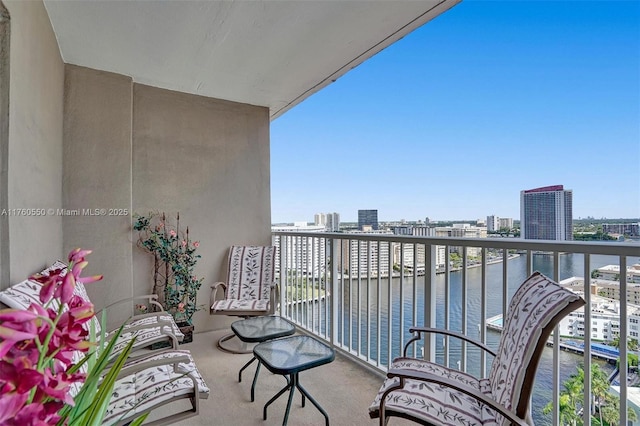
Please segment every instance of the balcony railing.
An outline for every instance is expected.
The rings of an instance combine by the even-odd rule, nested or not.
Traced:
[[[559,399],[561,386],[580,362],[585,368],[583,416],[587,417],[594,407],[591,395],[591,363],[603,363],[592,357],[592,334],[583,330],[591,330],[591,274],[594,269],[609,264],[618,265],[623,272],[631,265],[640,262],[640,246],[636,244],[539,241],[508,238],[486,239],[417,237],[383,234],[359,234],[296,232],[273,232],[274,244],[279,247],[276,266],[281,292],[280,313],[306,331],[332,344],[335,348],[355,361],[384,373],[390,361],[397,356],[410,336],[407,331],[411,325],[417,324],[460,331],[496,349],[500,336],[501,317],[506,311],[510,297],[527,276],[537,269],[557,281],[575,276],[584,278],[584,284],[580,289],[587,304],[584,313],[585,329],[581,323],[573,338],[583,338],[584,355],[577,355],[559,350],[566,338],[555,332],[540,364],[532,402],[534,419],[559,424]],[[414,345],[414,354],[484,377],[488,374],[492,360],[463,342],[432,337],[424,345]],[[640,334],[629,321],[626,274],[620,274],[619,309],[620,335]],[[620,394],[620,424],[627,424],[628,371],[623,368],[619,372]],[[620,358],[625,359],[630,351],[625,345],[620,345]],[[543,416],[543,407],[552,402],[552,413]],[[610,371],[614,366],[602,365]]]

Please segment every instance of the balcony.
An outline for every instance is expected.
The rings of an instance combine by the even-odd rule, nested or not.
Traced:
[[[558,281],[573,276],[584,277],[583,297],[591,307],[590,271],[608,263],[624,267],[638,262],[639,248],[634,244],[595,244],[507,239],[437,238],[385,235],[287,232],[273,232],[273,239],[281,254],[276,267],[279,271],[281,290],[280,313],[295,323],[302,332],[311,334],[333,345],[340,355],[370,372],[362,386],[372,398],[376,390],[375,379],[384,373],[390,360],[397,356],[408,338],[407,329],[415,323],[446,328],[462,332],[496,347],[501,334],[485,325],[506,311],[510,295],[532,271],[539,270]],[[532,403],[536,424],[553,424],[552,416],[557,415],[558,389],[581,361],[588,373],[591,363],[597,363],[610,373],[615,367],[593,357],[589,349],[583,356],[560,351],[560,344],[567,336],[554,335],[540,365]],[[426,347],[418,346],[414,350],[430,359],[479,375],[487,375],[492,361],[464,345],[445,339],[428,342]],[[582,322],[577,322],[578,335],[584,336],[584,347],[591,348],[592,336],[584,333],[584,323],[591,324],[591,309],[585,309]],[[629,314],[626,299],[620,301],[620,334],[628,334]],[[627,371],[621,371],[619,380],[624,401],[627,395]],[[542,415],[542,408],[551,401],[556,414]],[[326,372],[343,367],[349,371],[348,362],[325,367]],[[459,252],[462,261],[454,265],[449,253]],[[627,282],[622,277],[620,294],[626,295]],[[588,396],[582,404],[590,408],[592,403]],[[627,403],[622,403],[620,412],[626,412]],[[333,391],[326,389],[320,394],[331,395]],[[623,357],[630,351],[620,348]],[[374,386],[367,385],[373,379]]]
[[[275,242],[293,253],[307,243],[305,256],[280,259],[281,313],[296,323],[301,332],[311,333],[333,345],[340,354],[336,362],[303,376],[306,385],[325,407],[335,425],[366,423],[366,408],[376,392],[389,360],[399,352],[407,325],[418,322],[460,330],[495,345],[498,335],[484,327],[486,320],[504,312],[509,293],[522,279],[523,272],[539,268],[556,279],[565,277],[563,267],[569,258],[587,279],[603,255],[622,268],[635,262],[638,246],[529,242],[514,240],[476,240],[330,234],[271,233],[269,122],[378,52],[457,4],[458,0],[416,2],[209,2],[94,2],[0,2],[0,46],[12,54],[0,57],[0,111],[3,115],[0,138],[0,208],[7,210],[44,209],[54,211],[101,207],[139,213],[158,208],[180,213],[203,243],[200,273],[211,281],[222,275],[225,254],[230,244]],[[97,273],[108,273],[107,284],[88,290],[101,308],[125,295],[147,293],[148,263],[136,250],[130,216],[84,217],[50,214],[45,217],[5,216],[0,217],[0,287],[5,288],[79,245],[97,250],[91,268]],[[267,422],[262,421],[260,403],[281,385],[281,379],[262,373],[256,404],[249,404],[247,383],[237,384],[235,376],[246,357],[226,355],[216,350],[213,342],[227,325],[222,319],[200,314],[196,326],[200,336],[189,346],[213,391],[200,416],[184,424],[280,424],[282,407],[275,404]],[[427,357],[484,374],[491,362],[455,342],[437,341],[416,349]],[[543,362],[553,390],[559,388],[563,355],[555,348]],[[320,419],[312,407],[293,410],[290,424],[318,424]],[[557,402],[558,392],[545,391],[533,403]],[[624,295],[620,333],[628,335],[626,299]],[[448,248],[456,248],[462,257],[461,267],[450,258]],[[628,391],[623,371],[623,403]],[[313,293],[315,284],[325,293]],[[623,277],[621,295],[628,284]],[[208,298],[204,288],[199,300]]]

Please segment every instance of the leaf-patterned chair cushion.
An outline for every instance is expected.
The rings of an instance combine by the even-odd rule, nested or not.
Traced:
[[[269,310],[271,289],[274,281],[274,265],[275,246],[232,246],[229,253],[227,284],[225,299],[214,301],[211,307],[212,312],[231,311],[254,311],[258,313],[265,313]]]
[[[150,313],[134,316],[125,322],[123,330],[117,341],[113,351],[114,358],[123,350],[131,339],[136,338],[132,352],[147,347],[152,343],[166,340],[167,334],[173,334],[179,341],[183,341],[184,335],[177,326],[171,315],[167,314]],[[41,286],[37,281],[25,280],[5,290],[0,292],[0,301],[10,307],[16,309],[27,309],[32,302],[41,305],[39,298]],[[37,274],[48,276],[51,271],[61,269],[66,272],[67,265],[59,260]],[[81,282],[77,282],[73,293],[90,302],[86,288]],[[86,326],[95,328],[96,336],[99,340],[101,329],[100,322],[96,314]],[[57,300],[53,299],[51,306],[56,310],[58,305]],[[111,338],[117,330],[107,333],[107,341]],[[159,325],[158,318],[163,322]]]
[[[486,424],[486,418],[495,416],[494,410],[488,410],[476,400],[461,392],[437,384],[414,380],[407,380],[405,386],[402,390],[392,391],[388,396],[385,406],[386,410],[404,414],[427,423],[453,425],[473,425]],[[398,357],[392,363],[389,368],[399,368],[414,371],[421,371],[445,377],[486,394],[491,392],[488,379],[478,379],[469,374],[416,358]],[[370,416],[375,418],[379,416],[380,399],[385,391],[391,386],[397,384],[398,378],[386,379],[369,409]]]
[[[566,314],[585,304],[580,296],[562,287],[539,272],[534,272],[518,289],[511,299],[498,349],[487,379],[478,379],[468,374],[423,360],[411,358],[395,358],[389,369],[399,368],[407,370],[420,371],[443,376],[464,386],[474,388],[522,417],[528,416],[528,404],[539,358],[546,341],[553,328]],[[506,425],[510,423],[506,418],[464,393],[434,383],[412,379],[406,379],[405,387],[390,392],[386,398],[385,409],[389,415],[407,416],[429,424],[448,425]],[[399,382],[398,378],[387,378],[369,409],[371,418],[379,417],[381,397],[385,390]]]
[[[172,351],[162,352],[127,362],[126,368],[142,366],[157,360],[170,360],[179,356],[186,356],[190,360],[186,363],[180,363],[178,371],[174,370],[173,364],[165,364],[142,369],[121,379],[116,381],[109,406],[104,417],[104,424],[110,424],[117,421],[126,413],[126,418],[134,418],[138,415],[179,397],[188,397],[194,394],[194,385],[191,376],[196,379],[198,398],[205,399],[209,396],[210,390],[197,369],[189,351],[183,350],[174,350]]]

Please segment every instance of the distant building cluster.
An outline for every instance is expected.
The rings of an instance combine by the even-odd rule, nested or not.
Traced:
[[[272,229],[284,231],[368,233],[445,238],[487,238],[488,233],[494,233],[506,229],[511,230],[514,226],[514,219],[490,215],[486,217],[486,221],[478,219],[475,224],[467,223],[455,223],[450,226],[435,226],[427,216],[424,221],[408,222],[403,219],[398,222],[380,225],[377,209],[359,209],[357,228],[341,228],[339,213],[318,213],[314,215],[314,225],[309,225],[305,222],[297,222],[292,226],[279,226]],[[525,239],[540,240],[573,240],[573,232],[572,191],[564,189],[563,185],[555,185],[520,191],[520,236]],[[375,270],[379,267],[386,270],[391,264],[424,271],[426,258],[424,246],[411,244],[373,245],[360,244],[357,240],[344,240],[342,244],[350,244],[352,247],[344,247],[343,253],[350,258],[341,259],[343,263],[349,266],[351,273],[358,274],[359,265]],[[319,247],[314,247],[311,240],[297,239],[294,247],[285,247],[283,251],[287,265],[294,264],[302,265],[305,274],[323,273],[324,259],[311,258],[324,250]],[[621,224],[603,224],[604,233],[640,236],[640,223],[625,223]],[[436,246],[434,261],[436,268],[444,268],[447,259],[445,246]],[[619,275],[619,270],[599,268],[597,277],[603,280],[615,280]],[[634,265],[628,272],[627,283],[640,283],[640,266]],[[467,247],[467,256],[480,256],[482,248]],[[601,291],[613,294],[616,290],[604,285]],[[462,254],[459,247],[449,247],[450,253]]]
[[[332,213],[318,213],[314,215],[314,224],[317,226],[323,226],[327,232],[340,232],[340,215],[334,212]]]

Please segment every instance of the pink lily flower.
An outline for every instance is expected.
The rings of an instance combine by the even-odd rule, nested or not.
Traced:
[[[52,274],[48,276],[40,275],[34,275],[29,278],[43,285],[39,295],[39,298],[42,304],[47,304],[52,298],[54,294],[60,279],[58,275]]]
[[[79,248],[76,248],[69,253],[68,258],[69,262],[71,263],[71,262],[75,263],[84,261],[85,256],[86,256],[92,253],[92,250],[83,250]]]
[[[86,261],[82,261],[80,262],[74,263],[72,269],[72,274],[77,277],[79,276],[81,272],[88,264],[88,262]]]

